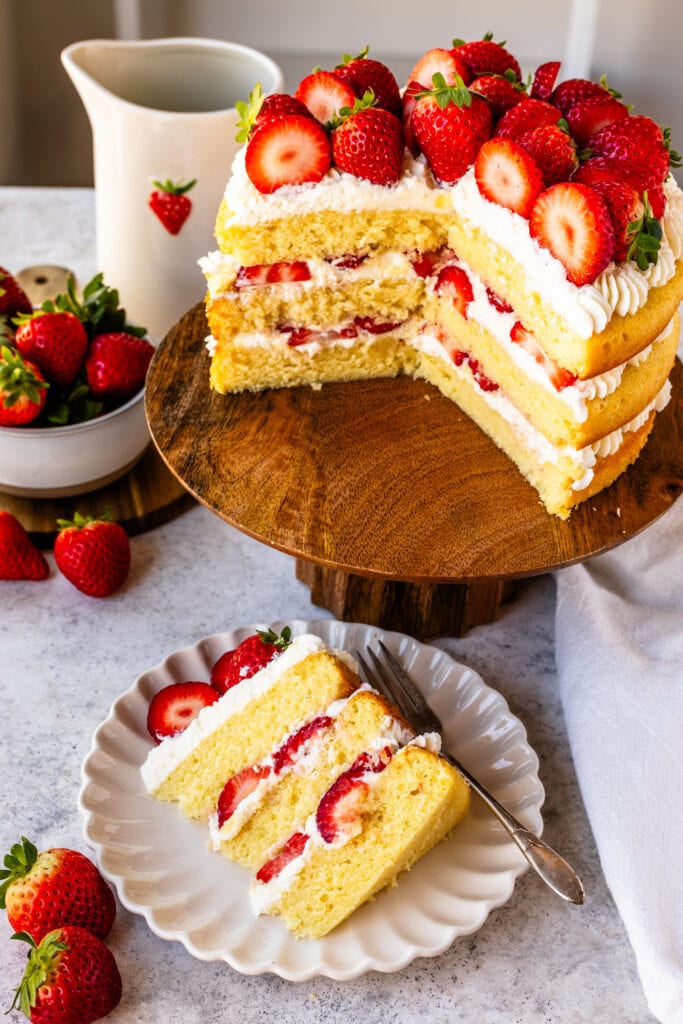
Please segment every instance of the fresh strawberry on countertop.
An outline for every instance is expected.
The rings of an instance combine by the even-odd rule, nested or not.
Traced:
[[[529,152],[516,141],[508,138],[494,137],[483,144],[475,160],[474,167],[475,178],[480,193],[488,200],[509,209],[525,218],[529,217],[534,204],[543,187],[543,179],[541,170]]]
[[[170,684],[155,694],[149,705],[147,719],[147,729],[154,740],[158,743],[170,736],[174,736],[184,731],[203,709],[218,700],[220,695],[216,689],[207,683],[199,681],[184,681]]]
[[[340,65],[335,66],[334,73],[350,84],[358,98],[362,98],[368,90],[372,90],[378,107],[388,110],[396,116],[401,118],[402,103],[398,84],[392,71],[383,63],[368,57],[369,47],[367,46],[355,57],[345,54]]]
[[[187,193],[196,185],[196,178],[186,183],[174,183],[169,179],[163,181],[155,180],[151,183],[156,187],[150,194],[148,198],[148,205],[168,232],[173,235],[178,234],[192,211],[192,202]]]
[[[268,120],[253,133],[247,144],[245,158],[246,172],[251,182],[260,193],[269,194],[286,185],[313,183],[320,181],[328,171],[331,163],[331,152],[329,138],[322,124],[310,116],[292,114]]]
[[[58,519],[59,532],[54,542],[54,553],[57,566],[64,576],[78,589],[91,597],[105,597],[112,594],[121,587],[127,578],[130,566],[130,543],[125,530],[121,525],[111,520],[106,511],[98,517],[84,516],[76,512],[72,521]]]
[[[498,43],[492,40],[492,33],[486,33],[482,39],[468,42],[459,39],[453,40],[453,47],[456,54],[466,63],[473,79],[479,75],[492,73],[503,76],[511,70],[519,81],[522,77],[520,65],[514,56],[505,49],[505,42]]]
[[[43,580],[49,575],[49,566],[44,556],[33,543],[22,524],[8,511],[0,510],[0,580]]]
[[[211,673],[211,685],[220,693],[224,693],[233,686],[252,676],[271,661],[291,644],[291,630],[286,626],[279,635],[271,629],[260,631],[246,638],[233,650],[227,651],[214,663]]]
[[[369,90],[362,99],[355,99],[351,108],[344,107],[332,122],[331,142],[333,164],[350,174],[374,184],[388,186],[397,183],[401,174],[405,143],[402,121],[388,110],[376,106],[373,93]]]
[[[122,992],[122,981],[114,956],[107,946],[87,929],[73,925],[64,925],[48,933],[38,945],[26,932],[17,932],[12,938],[28,942],[30,948],[24,976],[15,993],[15,999],[10,1009],[18,1008],[34,1024],[90,1024],[108,1014],[119,1003]]]
[[[614,234],[607,206],[599,194],[588,186],[573,182],[559,182],[541,193],[534,204],[529,221],[530,232],[540,245],[548,249],[564,266],[568,280],[579,286],[593,282],[611,260],[614,249]]]
[[[24,360],[18,352],[4,344],[0,349],[0,426],[22,426],[35,420],[45,406],[48,384],[37,365],[28,360]]]
[[[29,314],[21,314],[17,319],[18,324],[15,336],[15,346],[24,358],[30,360],[39,367],[46,379],[63,389],[70,388],[75,381],[82,366],[88,343],[87,332],[78,317],[71,312],[38,310]]]
[[[320,70],[316,70],[302,80],[295,91],[295,97],[302,102],[317,121],[324,125],[332,121],[338,114],[342,107],[352,107],[356,98],[356,94],[350,82],[335,72]]]
[[[111,889],[93,862],[80,852],[65,848],[51,848],[40,852],[26,837],[22,837],[4,858],[4,870],[0,870],[0,906],[6,910],[8,921],[13,930],[27,932],[37,943],[50,931],[63,925],[75,925],[85,928],[103,940],[110,933],[116,914],[116,903]]]
[[[30,314],[33,309],[31,301],[11,273],[4,268],[0,266],[0,317],[6,317],[8,321],[20,313]]]
[[[434,88],[418,94],[411,118],[411,125],[417,141],[428,162],[435,177],[444,184],[455,184],[473,163],[482,143],[490,137],[492,130],[492,117],[490,107],[484,99],[470,92],[461,78],[455,86],[448,86],[442,75],[437,73],[434,77]]]

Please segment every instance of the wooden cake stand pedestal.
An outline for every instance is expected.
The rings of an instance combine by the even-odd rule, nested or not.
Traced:
[[[345,621],[357,621],[406,632],[419,639],[461,634],[472,626],[491,621],[516,580],[558,569],[612,548],[638,533],[666,511],[683,488],[683,369],[678,361],[674,370],[674,398],[658,420],[639,461],[610,488],[577,508],[567,523],[546,513],[535,492],[502,452],[452,403],[425,382],[402,378],[219,396],[208,388],[209,358],[204,344],[208,329],[201,304],[191,309],[164,339],[151,364],[146,390],[147,414],[153,440],[169,468],[197,499],[237,529],[296,558],[297,576],[311,588],[312,601]]]

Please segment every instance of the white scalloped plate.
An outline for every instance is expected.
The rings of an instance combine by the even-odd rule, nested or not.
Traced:
[[[262,626],[250,626],[214,635],[170,655],[162,664],[146,672],[118,699],[96,733],[83,766],[79,808],[85,816],[84,833],[104,874],[115,885],[124,907],[145,917],[152,931],[163,938],[182,942],[191,954],[202,960],[223,960],[244,974],[272,973],[296,982],[319,975],[352,980],[368,970],[396,971],[417,957],[439,955],[459,936],[477,931],[491,910],[506,902],[527,864],[508,835],[475,796],[469,816],[454,832],[398,880],[398,884],[364,906],[322,940],[296,940],[278,918],[254,916],[248,897],[248,872],[208,849],[206,826],[185,819],[175,806],[155,801],[144,792],[139,770],[152,744],[146,730],[147,706],[154,692],[180,679],[206,679],[216,658]],[[538,759],[528,744],[524,727],[511,713],[504,699],[475,673],[443,652],[402,634],[332,620],[298,621],[270,623],[278,631],[288,624],[294,634],[312,632],[334,647],[354,652],[381,636],[418,684],[443,722],[445,743],[526,825],[541,834],[544,792],[538,777]]]

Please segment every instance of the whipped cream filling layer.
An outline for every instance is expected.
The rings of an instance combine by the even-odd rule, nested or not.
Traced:
[[[535,455],[539,462],[558,465],[567,459],[572,466],[576,478],[573,484],[573,491],[585,489],[593,479],[595,467],[599,460],[618,451],[624,441],[625,435],[640,429],[648,419],[652,411],[661,412],[670,401],[671,383],[667,380],[655,398],[633,419],[596,442],[579,449],[568,446],[555,446],[523,416],[517,408],[505,395],[501,389],[486,391],[481,389],[465,363],[461,367],[456,366],[439,338],[428,332],[424,332],[416,338],[414,345],[421,351],[446,361],[455,373],[477,389],[483,400],[511,426],[519,440]]]
[[[313,812],[301,830],[309,837],[301,854],[288,863],[270,882],[251,880],[249,892],[253,910],[258,915],[266,913],[274,906],[291,887],[297,876],[311,857],[316,848],[323,848],[329,850],[341,847],[352,838],[352,834],[340,837],[332,843],[326,842],[322,837],[318,828],[315,811]],[[438,754],[441,748],[441,736],[436,733],[423,734],[416,737],[405,737],[405,730],[395,721],[394,728],[390,727],[385,740],[382,735],[378,735],[374,744],[367,750],[378,750],[388,746],[393,757],[399,750],[411,745],[419,746]],[[381,773],[369,771],[360,776],[371,792]]]
[[[530,290],[535,291],[583,339],[602,332],[614,314],[625,315],[635,312],[645,304],[650,289],[662,285],[672,278],[683,250],[683,194],[670,175],[664,185],[667,202],[662,224],[663,236],[657,263],[642,272],[631,262],[609,265],[592,284],[579,287],[568,281],[562,264],[531,237],[527,220],[482,196],[476,183],[472,167],[450,190],[453,211],[462,219],[482,231],[500,247],[514,256],[515,262],[523,268]]]
[[[329,210],[341,212],[387,212],[405,210],[448,213],[450,209],[448,195],[435,181],[423,157],[413,158],[406,150],[401,179],[395,185],[387,186],[376,185],[332,167],[319,183],[284,186],[273,193],[264,195],[257,190],[246,175],[244,147],[234,157],[231,176],[225,189],[224,198],[228,213],[226,227],[247,226]]]
[[[255,675],[230,688],[219,700],[204,708],[183,732],[167,738],[150,751],[141,768],[141,774],[146,790],[151,793],[155,792],[164,781],[193,751],[203,741],[233,716],[244,709],[248,703],[264,694],[291,668],[313,654],[327,649],[320,637],[309,634],[304,634],[293,639],[291,644]],[[355,660],[345,652],[333,652],[356,672],[357,666]]]

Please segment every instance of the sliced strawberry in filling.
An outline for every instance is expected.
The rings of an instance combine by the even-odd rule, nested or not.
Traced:
[[[241,802],[248,796],[255,791],[260,782],[271,774],[271,768],[267,765],[256,764],[249,766],[227,780],[219,798],[217,808],[218,828],[222,827],[224,823],[230,819]]]
[[[335,780],[320,801],[316,813],[316,823],[322,839],[328,844],[340,839],[347,840],[360,833],[362,826],[362,814],[367,807],[370,789],[365,777],[369,774],[381,772],[391,760],[392,752],[388,746],[379,751],[362,753],[352,765]]]
[[[396,329],[400,327],[402,322],[380,322],[368,317],[358,316],[354,318],[354,324],[359,330],[374,334],[382,334]]]
[[[435,287],[436,292],[450,297],[456,310],[466,319],[468,306],[473,299],[473,290],[471,282],[466,272],[460,267],[450,264],[439,271]]]
[[[278,854],[263,865],[256,874],[256,880],[264,884],[268,883],[278,876],[286,865],[301,855],[310,837],[306,833],[296,832],[286,842]]]
[[[326,261],[336,268],[345,269],[355,269],[363,263],[367,259],[367,255],[360,255],[349,254],[339,257],[325,257]]]
[[[239,290],[246,287],[255,287],[276,284],[289,283],[310,280],[311,274],[308,265],[305,261],[297,261],[293,262],[280,262],[273,264],[262,264],[240,267],[235,282],[235,288]]]
[[[561,367],[543,351],[532,334],[525,328],[521,322],[517,321],[512,328],[510,335],[512,341],[520,346],[532,356],[535,360],[546,372],[554,388],[559,391],[566,387],[573,385],[577,380],[577,376],[568,370]]]
[[[273,756],[273,769],[276,775],[281,773],[285,767],[293,764],[304,746],[313,739],[321,735],[333,725],[334,719],[326,715],[321,715],[307,723],[285,741]]]
[[[487,296],[491,305],[501,313],[508,313],[513,311],[513,307],[503,298],[491,288],[487,286],[486,290]]]

